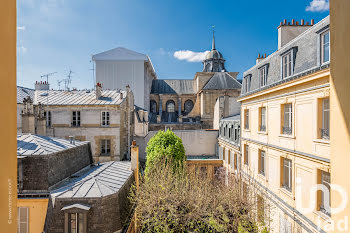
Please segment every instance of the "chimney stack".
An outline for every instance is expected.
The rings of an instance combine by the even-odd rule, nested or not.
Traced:
[[[310,23],[308,22],[305,23],[304,19],[301,19],[300,23],[294,19],[291,20],[291,22],[287,22],[287,21],[285,18],[282,23],[281,21],[278,27],[278,49],[279,49],[288,43],[301,34],[315,24],[313,18]]]
[[[96,85],[96,99],[99,100],[102,95],[102,84],[98,82]]]
[[[33,106],[33,102],[30,97],[26,97],[28,98],[24,98],[23,103],[24,104],[24,108],[21,115],[22,119],[22,133],[26,133],[35,134],[35,118]]]
[[[44,81],[37,82],[39,81],[36,81],[35,86],[35,90],[49,90],[49,86],[50,87],[48,82],[46,81],[42,82]]]
[[[256,60],[256,64],[260,63],[260,62],[266,58],[266,53],[265,53],[262,55],[261,56],[259,52],[258,57]]]
[[[46,118],[44,114],[45,111],[44,106],[43,104],[39,103],[37,107],[37,111],[36,116],[37,114],[36,121],[36,134],[39,135],[45,136],[46,134]]]

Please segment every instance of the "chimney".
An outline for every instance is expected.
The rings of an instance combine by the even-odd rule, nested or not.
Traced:
[[[31,97],[26,97],[28,98],[24,98],[23,102],[24,106],[24,108],[21,115],[22,117],[22,133],[26,133],[35,134],[35,118],[33,106],[33,101],[29,98]]]
[[[102,95],[102,84],[98,82],[96,85],[96,99],[99,100]]]
[[[39,81],[41,82],[36,81],[35,86],[35,90],[49,90],[49,86],[50,87],[48,82],[46,81]]]
[[[75,137],[73,136],[69,136],[69,138],[70,144],[75,145]]]
[[[44,115],[45,110],[44,109],[44,105],[40,103],[39,103],[37,107],[37,111],[36,128],[36,134],[39,135],[45,136],[46,134],[46,117]]]
[[[260,62],[266,58],[266,52],[263,56],[263,53],[261,56],[259,52],[257,59],[256,60],[256,64],[260,63]]]
[[[287,22],[285,18],[282,23],[281,21],[278,27],[278,49],[279,49],[294,39],[312,26],[314,25],[314,21],[312,18],[310,25],[309,22],[304,23],[306,22],[302,18],[299,25],[299,22],[294,20],[293,18],[291,22]]]

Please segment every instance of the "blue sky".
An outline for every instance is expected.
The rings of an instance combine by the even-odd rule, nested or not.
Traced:
[[[211,49],[212,32],[212,25],[215,25],[216,47],[223,55],[226,60],[226,70],[240,73],[238,77],[242,79],[242,73],[255,64],[255,60],[259,52],[270,54],[277,49],[277,27],[282,20],[301,19],[308,21],[313,18],[317,22],[329,14],[328,7],[328,0],[295,0],[291,1],[271,0],[233,0],[229,1],[189,0],[78,0],[17,0],[17,81],[18,85],[32,88],[35,81],[45,81],[39,77],[45,73],[59,72],[50,77],[51,88],[57,88],[57,80],[65,79],[70,68],[73,72],[71,87],[84,88],[93,88],[92,71],[91,55],[117,47],[123,47],[149,55],[160,79],[192,79],[195,73],[202,70],[202,62],[192,62],[202,56],[196,52],[204,52]],[[194,53],[177,53],[177,59],[173,53],[183,50],[193,51]]]

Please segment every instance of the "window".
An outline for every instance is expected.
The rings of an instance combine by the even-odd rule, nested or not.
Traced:
[[[324,213],[330,216],[330,201],[331,199],[330,194],[331,196],[330,189],[330,173],[323,171],[321,171],[321,184],[327,189],[328,193],[323,193],[325,192],[321,191],[321,198],[319,210]]]
[[[101,155],[110,155],[111,149],[110,151],[111,140],[109,139],[102,139],[101,142]]]
[[[329,98],[326,98],[322,99],[322,113],[321,115],[322,119],[321,124],[320,134],[322,139],[324,139],[329,140],[330,136],[329,128],[330,122],[330,114],[329,110],[330,110],[329,102]]]
[[[244,112],[244,127],[245,129],[249,129],[249,109],[245,109]]]
[[[80,125],[81,118],[80,115],[80,111],[73,111],[72,114],[72,126],[79,127]]]
[[[166,105],[167,109],[168,114],[169,113],[171,113],[175,112],[175,105],[174,101],[170,100],[171,101],[168,101]]]
[[[84,227],[84,214],[82,213],[68,213],[68,233],[83,233],[85,232]]]
[[[266,86],[267,82],[267,65],[265,65],[259,69],[259,71],[260,87],[262,87]]]
[[[249,92],[250,91],[251,83],[251,75],[249,75],[245,77],[244,80],[244,84],[245,92]]]
[[[232,151],[228,150],[228,164],[230,164],[231,160],[231,152]]]
[[[234,155],[234,169],[237,170],[238,166],[238,157],[236,153]]]
[[[330,32],[328,31],[321,34],[321,63],[324,63],[329,62],[330,58]]]
[[[260,110],[260,115],[259,130],[263,132],[267,131],[266,130],[266,107],[261,107]]]
[[[223,148],[223,159],[225,162],[225,150],[227,149]]]
[[[282,187],[290,191],[292,190],[292,161],[290,159],[282,158],[283,164],[282,183]]]
[[[244,145],[244,164],[248,165],[249,163],[249,146],[248,145]]]
[[[185,113],[188,113],[192,111],[194,105],[192,101],[190,100],[186,100],[184,104],[184,107]]]
[[[265,176],[265,158],[266,156],[265,151],[261,150],[259,150],[259,173]]]
[[[28,233],[29,231],[28,223],[29,215],[29,208],[27,207],[18,207],[17,209],[18,213],[17,220],[17,232],[20,233]]]
[[[236,127],[234,130],[234,141],[237,141],[238,139],[238,130]]]
[[[231,132],[231,127],[229,127],[228,133],[228,137],[231,138],[231,134],[232,130]]]
[[[292,51],[289,52],[283,56],[282,57],[282,78],[284,78],[288,77],[292,75]]]
[[[157,111],[157,105],[156,101],[152,100],[150,102],[150,109],[152,113],[156,113]]]
[[[101,116],[101,126],[109,126],[110,124],[110,112],[106,111],[102,111]]]
[[[46,119],[46,125],[47,127],[51,127],[51,111],[46,111],[44,112],[44,116]]]
[[[283,120],[282,133],[284,134],[291,135],[292,133],[292,104],[290,103],[283,105]]]

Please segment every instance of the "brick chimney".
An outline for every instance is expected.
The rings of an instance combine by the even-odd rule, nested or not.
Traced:
[[[96,85],[96,99],[99,100],[102,95],[102,84],[98,82]]]
[[[36,81],[35,86],[35,90],[49,90],[50,85],[49,84],[47,81],[39,81],[41,82]]]
[[[291,22],[288,22],[285,18],[280,24],[278,27],[278,49],[279,49],[295,38],[314,25],[314,20],[312,19],[310,23],[308,22],[305,23],[304,19],[301,19],[300,23],[294,19],[293,18]]]
[[[21,115],[22,115],[22,133],[26,133],[35,134],[35,118],[33,106],[33,102],[30,97],[26,97],[28,98],[24,98],[23,102],[24,106],[24,108]]]
[[[266,58],[266,53],[261,55],[259,52],[257,59],[256,60],[256,64],[260,63],[260,62]]]

